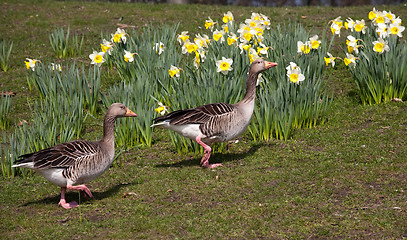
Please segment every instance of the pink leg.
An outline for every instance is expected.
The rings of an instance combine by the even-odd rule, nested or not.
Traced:
[[[69,203],[66,202],[65,197],[66,187],[61,187],[61,196],[60,201],[58,205],[61,205],[63,208],[68,209],[73,208],[78,206],[78,203],[74,201]]]
[[[197,136],[195,140],[199,144],[204,148],[204,154],[201,160],[201,166],[205,168],[215,168],[220,166],[224,166],[221,164],[209,164],[209,160],[211,153],[211,147],[206,144],[205,143],[201,141],[201,137]]]
[[[71,190],[80,190],[85,192],[88,197],[93,198],[93,196],[90,190],[84,185],[80,185],[72,186],[68,185],[67,188]]]

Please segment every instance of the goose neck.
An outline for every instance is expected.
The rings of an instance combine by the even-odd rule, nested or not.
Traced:
[[[242,100],[241,101],[242,103],[253,102],[255,98],[256,94],[256,86],[258,75],[258,73],[249,72],[249,74],[246,83],[246,92]]]
[[[109,143],[114,144],[114,127],[116,118],[115,117],[110,115],[106,115],[104,119],[103,132],[103,140],[105,143]]]

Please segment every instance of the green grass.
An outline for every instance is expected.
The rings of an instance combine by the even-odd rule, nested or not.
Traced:
[[[363,106],[351,76],[342,63],[337,62],[336,68],[328,70],[327,84],[334,93],[334,101],[326,123],[311,129],[297,129],[288,141],[252,142],[248,132],[223,153],[216,153],[211,158],[212,163],[223,163],[224,167],[213,170],[202,169],[199,165],[200,156],[192,154],[177,155],[166,130],[153,132],[153,147],[133,148],[119,157],[119,167],[110,169],[98,179],[88,184],[95,197],[93,200],[82,200],[80,207],[68,211],[58,206],[60,190],[37,174],[13,178],[0,178],[0,239],[74,239],[78,238],[115,239],[332,239],[401,239],[407,236],[407,203],[406,198],[407,170],[407,105],[403,102],[393,102],[372,106]],[[299,20],[308,28],[324,29],[330,20],[338,16],[365,19],[372,6],[340,8],[322,7],[282,8],[263,8],[227,6],[122,4],[98,2],[54,1],[43,0],[33,4],[29,1],[7,1],[0,2],[0,32],[3,39],[14,42],[9,71],[0,73],[0,91],[12,91],[18,94],[13,97],[10,115],[10,129],[0,131],[0,135],[12,133],[20,120],[30,120],[29,104],[39,99],[38,91],[28,91],[24,61],[27,56],[49,62],[56,60],[48,39],[49,33],[57,27],[70,27],[72,34],[84,35],[83,55],[74,59],[89,64],[88,54],[99,45],[101,32],[110,33],[116,30],[119,18],[123,17],[122,23],[135,26],[140,32],[145,24],[180,24],[179,29],[195,33],[208,16],[218,19],[230,9],[239,23],[253,12],[259,12],[271,17],[273,27],[282,21]],[[83,139],[94,140],[101,137],[103,112],[86,119]],[[391,11],[407,22],[407,6],[376,6],[377,9]],[[102,75],[102,91],[120,80],[113,70]],[[78,200],[78,192],[67,192],[68,201]],[[345,35],[335,42],[344,44]],[[334,51],[341,52],[336,46]]]

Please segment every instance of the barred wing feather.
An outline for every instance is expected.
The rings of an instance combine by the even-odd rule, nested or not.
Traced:
[[[228,114],[234,111],[234,106],[230,104],[224,103],[215,103],[213,104],[209,104],[190,109],[174,111],[164,116],[159,117],[154,119],[154,122],[165,121],[170,121],[170,124],[174,125],[195,124],[203,124],[210,121],[215,117],[220,117],[223,115]]]
[[[57,145],[56,146],[41,150],[37,152],[23,155],[19,157],[19,159],[14,163],[19,164],[31,162],[34,163],[34,168],[37,169],[64,168],[70,167],[82,159],[92,157],[100,152],[100,146],[92,142],[83,141],[77,140],[79,141],[74,141]]]

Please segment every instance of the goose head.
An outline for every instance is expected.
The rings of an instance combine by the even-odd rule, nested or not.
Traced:
[[[137,116],[134,112],[127,108],[124,104],[120,103],[113,103],[108,109],[106,115],[114,116],[115,118],[120,117],[137,117]]]
[[[273,62],[270,62],[265,60],[261,58],[258,59],[254,61],[253,62],[250,67],[250,72],[255,73],[260,73],[272,67],[277,66],[277,63]]]

